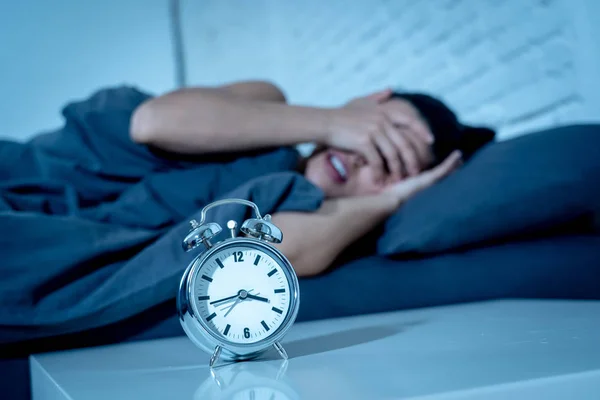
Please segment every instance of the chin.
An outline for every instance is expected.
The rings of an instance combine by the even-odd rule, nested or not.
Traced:
[[[333,198],[344,197],[343,195],[337,187],[333,187],[326,179],[327,178],[320,174],[314,174],[306,173],[305,178],[310,182],[317,187],[322,190],[326,198]]]

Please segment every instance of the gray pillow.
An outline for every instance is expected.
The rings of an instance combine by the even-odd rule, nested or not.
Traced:
[[[600,126],[591,124],[559,127],[489,144],[476,153],[461,169],[437,184],[413,197],[384,223],[381,236],[377,240],[377,253],[385,255],[395,255],[405,253],[430,253],[472,246],[495,240],[507,240],[520,235],[543,234],[562,226],[572,226],[575,221],[579,230],[591,230],[600,207]]]

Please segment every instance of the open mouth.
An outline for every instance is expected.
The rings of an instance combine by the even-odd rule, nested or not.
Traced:
[[[329,153],[327,158],[333,178],[339,183],[343,183],[347,181],[348,177],[347,170],[344,164],[340,158],[336,155],[332,153]]]

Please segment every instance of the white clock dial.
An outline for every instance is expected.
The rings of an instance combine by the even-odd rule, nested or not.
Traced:
[[[270,337],[284,322],[290,310],[290,278],[274,253],[259,246],[232,244],[221,249],[207,258],[195,276],[193,284],[195,302],[199,317],[214,334],[229,342],[243,344],[255,343]]]

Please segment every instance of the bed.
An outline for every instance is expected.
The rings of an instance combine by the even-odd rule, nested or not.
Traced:
[[[509,298],[600,299],[600,236],[574,235],[565,237],[530,240],[417,259],[394,260],[379,256],[373,256],[347,263],[321,278],[301,279],[301,304],[298,320],[302,321],[431,306],[461,303],[488,299]],[[144,340],[184,335],[175,313],[174,301],[167,301],[126,320],[107,326],[80,333],[55,337],[31,343],[12,346],[9,357],[0,361],[0,391],[10,398],[24,398],[29,389],[29,368],[27,354],[54,350],[83,347],[138,340]]]
[[[264,213],[282,210],[312,211],[323,201],[323,194],[290,168],[291,149],[280,149],[221,160],[172,160],[152,149],[127,146],[128,123],[132,108],[147,96],[128,87],[100,91],[88,99],[73,103],[64,108],[65,127],[24,144],[4,142],[0,147],[0,176],[4,177],[0,216],[5,233],[0,239],[3,254],[0,319],[2,393],[26,393],[27,354],[66,348],[179,335],[183,333],[175,316],[174,298],[181,273],[194,255],[182,252],[180,242],[204,203],[227,196],[253,200]],[[463,168],[440,183],[414,197],[361,242],[361,252],[347,251],[332,270],[320,277],[301,280],[300,321],[508,297],[600,299],[600,238],[598,226],[600,203],[600,125],[568,125],[491,144],[479,151]],[[244,219],[247,211],[223,207],[212,218],[223,225],[229,219]],[[78,185],[90,185],[89,198],[74,197]],[[46,180],[48,171],[61,175],[68,185]],[[97,132],[114,132],[108,139],[112,151],[100,148],[107,138]],[[93,196],[107,200],[91,208]],[[93,185],[95,178],[105,183],[109,184]],[[12,168],[18,161],[23,168]]]

